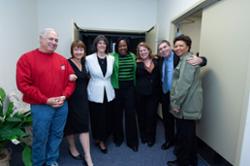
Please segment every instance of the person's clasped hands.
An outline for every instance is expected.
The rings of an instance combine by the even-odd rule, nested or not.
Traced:
[[[56,97],[52,97],[48,98],[47,103],[49,105],[52,107],[57,108],[57,107],[61,107],[63,105],[66,98],[65,96],[60,96]]]

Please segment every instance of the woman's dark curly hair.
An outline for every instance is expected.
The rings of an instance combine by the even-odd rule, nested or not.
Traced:
[[[183,35],[178,36],[175,38],[173,43],[175,44],[177,41],[181,41],[185,42],[188,47],[189,47],[188,51],[192,50],[191,49],[192,41],[190,37],[186,35],[181,34]]]

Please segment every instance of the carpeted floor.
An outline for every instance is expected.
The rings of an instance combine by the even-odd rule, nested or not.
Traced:
[[[156,143],[153,147],[149,147],[145,144],[139,144],[139,152],[134,152],[123,143],[120,147],[116,147],[111,140],[112,139],[108,140],[108,153],[106,154],[101,153],[99,149],[95,146],[93,142],[91,142],[91,152],[93,160],[95,166],[167,166],[166,162],[169,160],[174,160],[175,158],[173,152],[173,148],[165,151],[161,150],[161,145],[164,141],[164,136],[163,127],[161,121],[159,121],[157,129]],[[82,165],[81,161],[72,159],[68,153],[66,140],[63,140],[61,147],[61,152],[59,162],[59,166],[80,166]],[[11,166],[22,166],[21,161],[21,155],[20,148],[13,149],[16,150],[12,152]],[[206,166],[208,165],[204,160],[199,157],[199,162],[198,166]]]

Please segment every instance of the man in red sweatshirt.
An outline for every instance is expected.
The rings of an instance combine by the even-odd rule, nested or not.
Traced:
[[[23,100],[26,102],[31,104],[32,122],[33,133],[32,152],[32,166],[38,166],[49,165],[54,166],[58,165],[57,161],[59,156],[59,146],[63,137],[63,133],[68,111],[67,98],[73,93],[75,86],[74,82],[69,82],[69,75],[74,73],[74,72],[66,59],[61,55],[55,52],[58,42],[58,36],[55,30],[51,28],[45,28],[40,34],[40,46],[39,48],[26,53],[21,56],[17,63],[16,76],[16,81],[18,89],[23,93]]]

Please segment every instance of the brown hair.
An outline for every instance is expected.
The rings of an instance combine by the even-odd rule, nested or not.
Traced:
[[[103,35],[99,35],[94,39],[93,44],[93,51],[96,52],[97,52],[97,43],[102,40],[103,41],[105,42],[106,46],[106,48],[105,53],[108,54],[109,50],[109,43],[107,38]]]
[[[171,46],[171,45],[169,41],[165,40],[161,40],[158,45],[157,50],[157,56],[160,57],[159,52],[159,48],[161,44],[166,43],[170,48]]]
[[[171,46],[170,42],[166,40],[161,40],[158,45],[158,49],[159,47],[162,43],[165,43],[169,46]]]
[[[70,49],[72,58],[73,56],[73,49],[76,47],[85,49],[84,50],[84,58],[86,54],[86,45],[84,44],[85,43],[80,40],[75,40],[77,41],[73,41],[71,45],[71,51]]]

